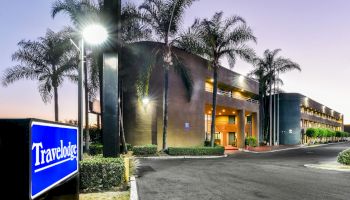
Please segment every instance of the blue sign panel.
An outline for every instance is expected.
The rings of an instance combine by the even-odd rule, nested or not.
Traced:
[[[78,131],[76,127],[65,126],[63,125],[39,122],[32,122],[31,129],[31,176],[30,185],[31,197],[32,199],[40,195],[61,182],[78,172]]]

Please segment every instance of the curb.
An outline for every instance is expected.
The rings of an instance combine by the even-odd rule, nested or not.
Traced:
[[[138,194],[136,180],[135,176],[131,176],[130,179],[130,200],[138,200],[139,198],[138,199]]]
[[[304,164],[305,167],[310,168],[326,170],[338,171],[343,172],[349,172],[350,174],[350,166],[348,167],[344,165],[338,164],[327,164],[329,165],[325,164]]]
[[[141,159],[158,160],[162,160],[179,159],[206,159],[219,158],[223,158],[227,157],[227,154],[219,156],[167,156],[155,157],[157,156],[153,157],[136,157],[137,159]]]
[[[265,153],[269,153],[282,151],[291,150],[299,149],[308,148],[314,148],[322,146],[331,145],[346,143],[348,142],[339,142],[337,143],[332,143],[324,144],[320,144],[309,146],[301,146],[289,148],[284,149],[280,149],[268,151],[262,152],[251,151],[243,149],[242,151],[244,152],[251,153],[258,153],[256,154]]]

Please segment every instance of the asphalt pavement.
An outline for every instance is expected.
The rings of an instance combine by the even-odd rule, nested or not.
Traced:
[[[165,160],[139,160],[136,177],[139,197],[140,200],[180,200],[184,199],[188,200],[195,199],[205,200],[209,199],[218,200],[224,199],[235,200],[251,200],[262,199],[285,200],[325,200],[350,200],[350,173],[310,168],[306,168],[303,164],[314,164],[335,161],[339,152],[350,147],[350,143],[343,143],[317,147],[297,149],[277,152],[256,154],[245,152],[239,152],[225,158],[207,159],[187,159]]]

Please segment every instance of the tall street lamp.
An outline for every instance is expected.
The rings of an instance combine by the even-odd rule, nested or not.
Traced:
[[[78,71],[78,128],[80,136],[80,146],[79,159],[81,160],[83,156],[83,144],[82,146],[83,140],[83,83],[84,59],[85,55],[84,54],[84,40],[88,43],[92,45],[97,45],[101,44],[107,40],[108,34],[105,28],[102,26],[98,24],[92,24],[87,26],[82,30],[81,34],[81,38],[79,43],[79,47],[75,44],[73,40],[71,40],[72,44],[77,48],[80,53],[79,57],[80,61]],[[84,114],[88,115],[88,112]]]

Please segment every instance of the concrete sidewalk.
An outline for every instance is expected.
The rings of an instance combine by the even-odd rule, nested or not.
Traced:
[[[305,167],[318,169],[329,170],[335,171],[348,172],[350,173],[350,166],[341,164],[336,161],[331,161],[333,162],[325,162],[317,164],[306,164],[304,165]]]
[[[157,156],[141,157],[136,157],[134,158],[141,159],[155,160],[159,160],[176,159],[205,159],[222,158],[227,157],[227,156],[225,153],[224,155],[212,156]]]
[[[269,146],[250,147],[248,148],[240,150],[244,152],[255,153],[266,153],[282,151],[289,150],[305,148],[310,148],[323,146],[328,145],[332,145],[346,143],[348,142],[337,142],[335,143],[319,144],[309,145],[305,144],[299,145],[287,145]]]

